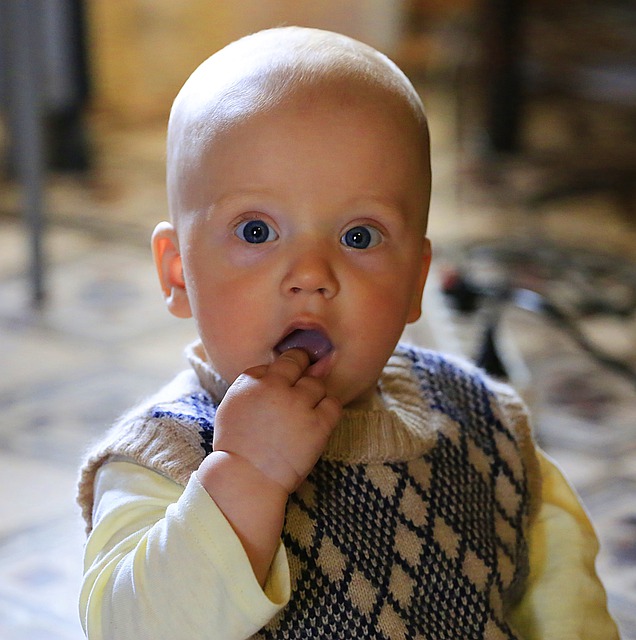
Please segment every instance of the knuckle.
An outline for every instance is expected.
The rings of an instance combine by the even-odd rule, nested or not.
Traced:
[[[305,376],[298,381],[297,386],[301,386],[312,392],[319,393],[325,393],[325,387],[324,383],[320,380],[313,377]]]

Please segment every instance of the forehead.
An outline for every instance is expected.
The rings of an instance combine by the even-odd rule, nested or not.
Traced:
[[[201,148],[198,155],[204,181],[209,182],[220,167],[234,166],[238,174],[250,168],[259,167],[271,175],[274,165],[287,168],[293,176],[299,176],[310,170],[320,174],[318,168],[324,164],[328,170],[344,162],[342,169],[354,170],[346,165],[355,158],[368,158],[373,166],[385,167],[387,173],[392,165],[400,164],[402,172],[422,172],[428,155],[422,152],[417,129],[403,111],[358,94],[346,95],[339,91],[323,91],[319,95],[303,94],[296,99],[286,101],[269,110],[240,118],[217,131]],[[198,181],[196,171],[191,181]],[[359,166],[369,168],[369,163]]]
[[[358,108],[366,103],[380,106],[411,130],[422,144],[423,153],[428,156],[428,137],[423,109],[418,96],[405,75],[387,58],[370,47],[344,36],[318,30],[289,27],[261,32],[233,43],[204,62],[190,77],[175,100],[170,118],[168,132],[168,187],[171,210],[178,210],[179,195],[215,139],[237,126],[261,115],[287,109],[291,104],[297,109],[310,108],[320,104],[339,109]]]

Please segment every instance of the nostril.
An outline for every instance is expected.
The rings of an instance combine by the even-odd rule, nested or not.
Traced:
[[[328,293],[328,289],[324,287],[320,287],[315,289],[315,292],[320,294],[323,295],[327,295]],[[300,293],[305,289],[301,287],[293,286],[295,287],[290,287],[290,289],[291,293],[296,294]]]

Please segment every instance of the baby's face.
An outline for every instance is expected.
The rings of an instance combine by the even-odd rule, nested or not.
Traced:
[[[353,104],[338,104],[337,96],[311,103],[294,102],[254,116],[217,135],[205,152],[195,183],[190,185],[195,201],[193,210],[176,221],[189,307],[212,365],[230,383],[248,367],[272,362],[282,349],[300,345],[313,354],[309,374],[325,378],[328,391],[348,406],[367,401],[375,391],[377,380],[406,323],[419,317],[422,291],[431,253],[425,234],[425,220],[429,195],[427,166],[414,124],[377,101],[356,100]]]

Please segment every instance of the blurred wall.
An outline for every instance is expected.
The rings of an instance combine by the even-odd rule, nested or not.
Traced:
[[[192,70],[209,55],[236,38],[262,28],[284,24],[296,24],[336,30],[360,39],[392,56],[400,34],[404,0],[98,0],[88,0],[91,63],[93,72],[93,107],[120,121],[137,121],[166,116],[174,96]]]

